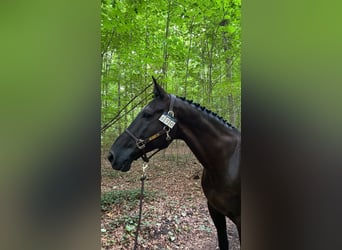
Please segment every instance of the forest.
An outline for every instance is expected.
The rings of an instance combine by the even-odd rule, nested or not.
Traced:
[[[128,0],[119,1],[115,0],[102,0],[101,37],[101,53],[102,63],[101,86],[101,123],[102,127],[106,126],[102,134],[102,142],[106,144],[125,129],[137,114],[151,99],[151,91],[152,76],[156,77],[162,85],[168,92],[197,102],[223,117],[236,127],[240,128],[241,84],[240,68],[241,64],[241,31],[240,18],[241,4],[240,0],[183,1],[167,0],[160,1]],[[106,135],[111,135],[109,140]]]
[[[106,158],[109,148],[117,136],[122,133],[146,104],[152,100],[152,77],[153,75],[167,92],[196,102],[222,117],[237,128],[241,128],[241,0],[209,0],[201,1],[185,0],[181,1],[173,0],[102,0],[101,5],[101,136],[101,148],[102,152],[101,165],[101,237],[102,249],[132,249],[137,222],[137,215],[141,167],[139,161],[135,161],[130,171],[126,173],[113,170]],[[205,199],[200,185],[201,165],[184,143],[176,140],[169,148],[151,158],[147,179],[142,224],[139,239],[141,249],[216,249],[217,243],[214,225],[209,217]],[[239,249],[238,235],[234,225],[228,221],[228,236],[232,241],[230,249]]]

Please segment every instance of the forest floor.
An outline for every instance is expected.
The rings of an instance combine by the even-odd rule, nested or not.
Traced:
[[[147,175],[145,182],[145,196],[143,204],[143,213],[139,238],[139,249],[170,249],[213,250],[218,249],[216,230],[209,214],[200,182],[202,167],[189,150],[182,142],[175,142],[164,151],[160,152],[152,158],[146,171]],[[108,150],[104,150],[102,159],[101,206],[101,240],[102,250],[121,249],[133,249],[134,241],[134,236],[138,218],[142,168],[142,159],[133,162],[130,171],[125,173],[113,170],[105,158]],[[237,230],[233,223],[227,218],[228,236],[231,250],[236,250],[240,249]]]

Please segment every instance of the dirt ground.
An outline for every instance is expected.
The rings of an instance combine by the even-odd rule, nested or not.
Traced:
[[[200,182],[202,167],[189,150],[182,142],[174,142],[168,149],[155,155],[151,160],[147,169],[147,178],[145,182],[145,194],[141,227],[139,235],[139,249],[163,249],[213,250],[218,249],[216,230],[209,214]],[[143,163],[141,159],[133,163],[130,171],[125,173],[114,171],[103,155],[102,162],[102,183],[101,188],[102,196],[112,192],[116,196],[101,210],[101,240],[102,250],[117,249],[133,249],[135,231],[139,209],[139,195],[141,184],[140,180]],[[227,217],[227,225],[230,250],[236,250],[240,249],[237,230],[234,224]],[[106,155],[106,149],[102,154]]]

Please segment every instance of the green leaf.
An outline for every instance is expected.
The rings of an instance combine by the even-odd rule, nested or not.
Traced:
[[[130,233],[134,231],[135,231],[136,228],[135,225],[132,225],[128,224],[125,226],[125,230]]]

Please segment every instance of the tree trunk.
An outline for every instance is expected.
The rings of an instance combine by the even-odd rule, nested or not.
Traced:
[[[195,16],[193,16],[190,26],[189,32],[190,36],[190,39],[188,51],[186,63],[186,71],[185,75],[184,92],[184,96],[188,95],[187,94],[187,82],[189,74],[189,67],[190,55],[192,47],[192,39],[193,25]]]
[[[169,28],[170,22],[171,6],[172,0],[168,0],[168,9],[166,22],[165,33],[164,43],[163,52],[163,58],[164,60],[162,70],[163,75],[164,79],[167,77],[168,63],[168,46]],[[164,86],[165,88],[168,86]]]
[[[120,96],[121,82],[119,77],[118,79],[118,87],[117,91],[118,95],[117,95],[118,97],[117,99],[118,101],[117,100],[118,110],[122,109],[121,108],[121,94]],[[122,131],[121,122],[118,123],[118,129],[120,135]]]
[[[225,61],[226,63],[226,77],[228,80],[230,87],[230,92],[229,90],[227,101],[228,101],[228,105],[229,121],[233,124],[235,124],[236,116],[234,108],[235,102],[234,97],[232,93],[233,85],[232,79],[233,75],[232,65],[232,61],[230,57],[227,57]],[[229,54],[227,53],[230,47],[230,40],[228,36],[227,32],[224,31],[222,32],[223,46],[225,54]],[[229,21],[225,19],[220,22],[221,27],[222,26],[227,26]]]

